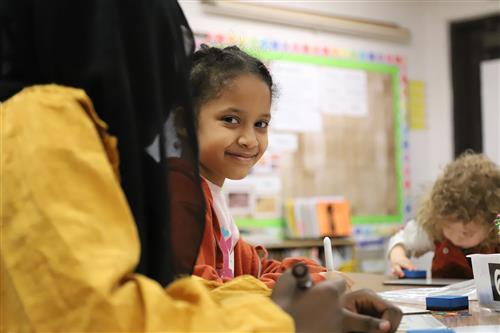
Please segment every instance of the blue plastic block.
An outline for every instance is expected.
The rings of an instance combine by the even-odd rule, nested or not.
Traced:
[[[407,330],[407,333],[455,333],[455,331],[451,329],[445,328],[438,328],[434,329],[417,329]]]
[[[425,279],[426,277],[426,271],[424,270],[418,270],[412,271],[405,269],[403,269],[404,277],[402,278],[420,279]]]
[[[427,310],[444,311],[452,311],[468,309],[469,302],[467,296],[453,296],[445,295],[443,296],[436,296],[426,297],[426,306]]]

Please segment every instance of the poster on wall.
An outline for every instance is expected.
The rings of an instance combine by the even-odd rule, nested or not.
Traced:
[[[321,116],[319,110],[317,68],[313,65],[279,61],[272,61],[270,65],[272,75],[277,88],[277,97],[273,103],[272,110],[273,117],[272,124],[273,129],[285,131],[302,132],[317,132],[321,130]]]
[[[321,66],[318,71],[320,103],[319,101],[320,111],[327,114],[357,117],[362,117],[368,115],[367,98],[367,75],[365,71],[361,70],[341,68],[336,68]]]
[[[410,79],[408,87],[408,120],[409,128],[413,130],[422,130],[426,129],[426,124],[425,95],[425,84],[423,81],[411,80]]]
[[[354,117],[364,117],[368,115],[367,96],[367,75],[365,71],[356,69],[340,68],[282,61],[272,61],[270,66],[277,88],[278,93],[273,105],[273,129],[284,131],[301,132],[320,132],[322,128],[322,113],[341,116]]]

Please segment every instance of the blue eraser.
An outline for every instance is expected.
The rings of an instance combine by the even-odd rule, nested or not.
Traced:
[[[467,296],[456,296],[444,295],[442,296],[434,296],[426,297],[426,306],[427,310],[444,311],[452,311],[468,309],[469,302]]]
[[[434,329],[413,329],[405,331],[408,333],[455,333],[455,331],[451,329],[447,328],[436,328]]]
[[[404,276],[403,278],[421,279],[425,279],[426,277],[426,271],[424,270],[415,270],[413,271],[405,269],[402,269]]]

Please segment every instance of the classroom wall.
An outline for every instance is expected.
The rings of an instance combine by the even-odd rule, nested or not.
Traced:
[[[419,156],[423,158],[421,163],[414,160],[414,169],[424,165],[427,157],[429,162],[426,175],[418,175],[423,177],[418,183],[431,182],[437,175],[445,164],[453,158],[453,132],[452,123],[453,115],[451,75],[451,61],[449,51],[449,29],[448,24],[452,21],[467,20],[493,13],[500,13],[500,1],[472,1],[462,2],[458,1],[431,3],[426,3],[423,20],[425,46],[423,50],[418,50],[418,54],[424,58],[424,67],[421,69],[427,84],[429,130],[425,132],[413,134],[412,146],[416,149],[412,150],[413,156]]]
[[[401,1],[394,2],[386,1],[356,1],[348,2],[326,1],[315,2],[307,1],[272,1],[273,5],[297,8],[339,15],[393,22],[409,29],[412,35],[411,41],[407,44],[401,44],[360,38],[292,27],[212,15],[203,13],[199,2],[191,0],[179,0],[181,5],[193,30],[197,32],[216,32],[238,36],[267,37],[271,39],[307,42],[313,45],[334,45],[341,48],[399,54],[406,58],[409,79],[424,81],[426,85],[427,129],[419,131],[410,131],[411,197],[415,204],[423,192],[428,188],[445,164],[453,159],[452,100],[448,32],[448,23],[453,20],[464,19],[500,11],[499,1],[439,1],[431,2]]]

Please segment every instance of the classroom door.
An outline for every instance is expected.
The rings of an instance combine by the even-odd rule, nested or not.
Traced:
[[[483,125],[483,107],[481,99],[481,63],[485,61],[500,58],[500,13],[485,17],[471,20],[454,22],[450,24],[453,100],[454,150],[456,157],[469,148],[477,152],[484,152],[483,138],[485,135]]]

